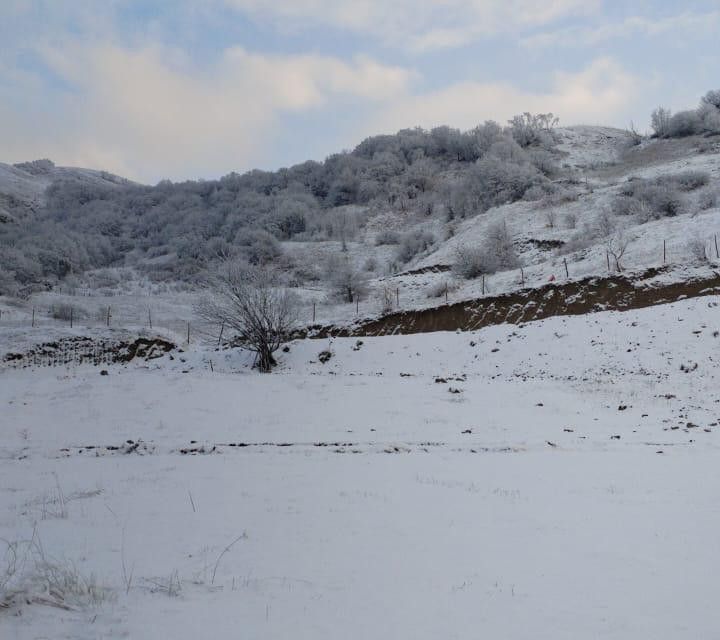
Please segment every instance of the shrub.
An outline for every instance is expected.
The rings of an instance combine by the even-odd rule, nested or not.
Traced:
[[[439,298],[445,296],[446,292],[450,293],[458,289],[458,285],[454,282],[446,279],[444,280],[440,280],[428,287],[426,291],[427,298]]]
[[[51,306],[49,310],[51,317],[56,320],[69,321],[72,319],[76,320],[88,316],[84,309],[78,307],[67,303],[56,303]]]
[[[375,246],[390,245],[398,245],[400,242],[400,234],[394,231],[389,230],[385,230],[378,233],[375,237]]]
[[[710,189],[701,193],[698,199],[698,205],[701,210],[706,210],[716,208],[720,202],[720,192],[716,189]]]
[[[490,255],[482,247],[470,247],[466,245],[459,245],[456,250],[456,254],[455,261],[453,265],[453,272],[458,276],[467,279],[473,279],[485,274],[492,273],[497,269]]]
[[[663,178],[663,180],[668,180],[678,185],[679,188],[684,191],[691,191],[706,185],[709,183],[710,177],[709,173],[697,170],[691,170],[676,174],[672,174]]]
[[[688,251],[693,259],[700,262],[704,262],[708,260],[707,247],[707,242],[698,233],[689,239],[686,244]]]
[[[271,262],[282,254],[282,247],[276,238],[265,230],[244,230],[237,234],[235,241],[239,246],[241,256],[251,265],[264,265]]]
[[[681,184],[686,188],[695,188],[691,186],[704,178],[700,172],[688,172],[688,174],[679,174],[672,176],[666,176],[653,181],[638,179],[631,180],[622,187],[620,196],[613,201],[612,208],[617,215],[637,215],[644,221],[666,217],[676,216],[683,210],[683,200],[680,192]]]
[[[667,137],[685,137],[702,133],[703,131],[703,121],[697,110],[689,110],[679,112],[672,116],[669,120],[667,127]]]
[[[504,222],[499,222],[488,227],[485,239],[480,247],[469,247],[461,244],[456,250],[456,259],[452,269],[457,275],[467,279],[475,278],[480,275],[494,273],[499,270],[505,270],[517,267],[519,263],[510,235]]]
[[[421,231],[414,231],[403,235],[395,258],[402,263],[407,263],[421,253],[426,251],[435,244],[436,240],[432,233]]]

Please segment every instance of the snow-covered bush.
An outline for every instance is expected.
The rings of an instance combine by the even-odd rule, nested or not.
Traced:
[[[396,255],[396,259],[401,263],[406,263],[422,253],[425,252],[435,244],[436,238],[432,233],[420,230],[407,233],[402,236]]]
[[[502,270],[516,268],[519,264],[519,260],[515,251],[512,240],[506,225],[501,221],[488,227],[485,238],[481,245],[477,247],[470,247],[466,245],[459,245],[456,250],[456,258],[452,268],[456,275],[468,279],[475,278],[483,274],[490,274]]]
[[[670,110],[663,107],[658,107],[651,113],[651,125],[655,137],[666,137],[669,132],[669,126],[672,115]]]
[[[685,137],[702,133],[704,129],[703,124],[703,120],[697,110],[680,111],[671,117],[667,125],[667,136],[672,138],[679,137]]]
[[[334,255],[329,258],[326,265],[326,278],[330,286],[333,297],[344,302],[351,303],[366,296],[368,291],[367,280],[367,274],[362,272],[353,265],[350,260],[345,257]]]
[[[399,233],[395,231],[389,230],[385,230],[377,233],[375,237],[374,243],[376,246],[389,245],[399,245],[401,238]]]
[[[429,298],[439,298],[444,296],[448,293],[456,291],[458,287],[458,284],[452,280],[444,279],[445,280],[440,280],[426,288],[426,296]]]
[[[252,230],[246,229],[237,234],[235,241],[239,248],[240,255],[251,265],[265,265],[271,262],[277,258],[282,254],[282,247],[276,238],[266,231],[259,229]]]

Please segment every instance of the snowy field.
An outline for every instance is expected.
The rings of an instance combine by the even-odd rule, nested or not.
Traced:
[[[313,638],[544,638],[691,639],[716,637],[720,615],[716,605],[720,514],[719,413],[720,297],[705,297],[633,312],[558,318],[520,326],[501,325],[476,332],[294,342],[273,375],[252,373],[243,354],[191,348],[154,361],[101,367],[15,368],[0,364],[0,562],[0,586],[17,595],[0,614],[0,638]],[[0,356],[39,340],[70,335],[69,330],[44,328],[45,334],[13,331],[0,336]],[[325,364],[317,356],[326,349],[332,354]]]

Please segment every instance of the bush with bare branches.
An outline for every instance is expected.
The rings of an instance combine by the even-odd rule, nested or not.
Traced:
[[[239,263],[227,263],[212,281],[213,293],[198,305],[197,312],[205,320],[235,332],[240,343],[256,354],[255,366],[262,372],[268,372],[277,364],[273,355],[288,338],[296,324],[299,305],[298,296],[279,285],[271,271]]]

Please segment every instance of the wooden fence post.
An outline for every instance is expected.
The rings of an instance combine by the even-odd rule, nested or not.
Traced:
[[[152,309],[148,308],[148,313],[149,327],[152,331],[152,321],[151,310]]]
[[[33,306],[32,313],[32,327],[35,327],[35,309]]]
[[[316,320],[316,304],[317,303],[313,302],[313,309],[312,320],[314,324]]]
[[[611,270],[609,257],[609,253],[610,252],[606,251],[606,256],[608,272],[609,271]]]
[[[74,311],[72,307],[71,306],[70,313],[70,328],[73,328],[73,315],[74,315],[73,311]]]
[[[396,290],[396,299],[398,310],[399,308],[399,287],[397,287]]]
[[[221,328],[219,336],[218,341],[217,347],[219,348],[220,347],[224,329],[224,320],[221,325]]]
[[[485,295],[485,276],[486,275],[482,274],[482,295]]]
[[[667,263],[666,262],[666,240],[663,240],[663,264]]]
[[[190,324],[188,321],[187,326],[187,343],[189,346],[190,342]]]
[[[524,285],[525,283],[524,276],[524,272],[523,267],[520,267],[521,273],[521,285],[525,286]]]
[[[714,241],[716,252],[716,258],[720,258],[720,252],[718,251],[718,247],[717,234],[715,234],[714,237]]]
[[[566,277],[569,278],[569,274],[568,267],[567,263],[566,258],[563,258],[564,265],[566,273]]]

